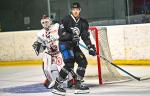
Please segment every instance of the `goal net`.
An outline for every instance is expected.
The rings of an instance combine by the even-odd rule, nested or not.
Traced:
[[[109,48],[109,44],[107,36],[107,29],[104,27],[100,27],[98,26],[94,27],[94,26],[89,28],[89,32],[91,33],[92,44],[93,43],[96,45],[97,53],[99,56],[95,57],[91,57],[89,56],[87,57],[89,64],[96,64],[98,68],[97,71],[98,69],[98,73],[97,75],[99,79],[99,84],[109,83],[120,82],[131,80],[129,77],[121,75],[115,67],[110,64],[110,63],[111,61],[112,63],[112,58],[111,53]],[[101,56],[105,58],[110,61],[110,62],[109,62],[105,60],[104,59],[99,57],[100,56]]]

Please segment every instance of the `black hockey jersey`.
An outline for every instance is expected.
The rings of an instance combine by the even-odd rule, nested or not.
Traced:
[[[74,36],[73,31],[72,33],[72,28],[76,27],[78,28],[80,32],[79,33],[79,37],[81,37],[84,42],[87,46],[90,46],[91,44],[90,35],[88,31],[89,26],[88,22],[84,19],[83,18],[79,18],[77,19],[72,16],[73,15],[69,15],[65,17],[64,17],[61,22],[58,34],[59,34],[59,40],[60,42],[64,42],[68,41],[71,42]]]

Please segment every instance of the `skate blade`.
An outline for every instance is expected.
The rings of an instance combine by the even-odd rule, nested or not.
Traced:
[[[88,90],[75,90],[74,94],[87,94],[91,91]]]
[[[54,89],[52,91],[53,95],[54,94],[62,96],[65,96],[66,93],[65,92],[61,92]]]

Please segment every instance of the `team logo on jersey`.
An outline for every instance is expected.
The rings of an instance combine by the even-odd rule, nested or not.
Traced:
[[[71,28],[73,32],[73,34],[79,36],[80,32],[80,31],[78,27],[75,27]]]

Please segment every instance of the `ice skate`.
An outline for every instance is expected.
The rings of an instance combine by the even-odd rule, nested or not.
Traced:
[[[84,94],[89,93],[89,87],[88,87],[84,85],[83,85],[81,81],[77,81],[77,84],[75,86],[75,94]]]
[[[61,86],[61,81],[60,83],[57,79],[52,90],[52,93],[59,95],[65,95],[66,94],[66,90]]]

